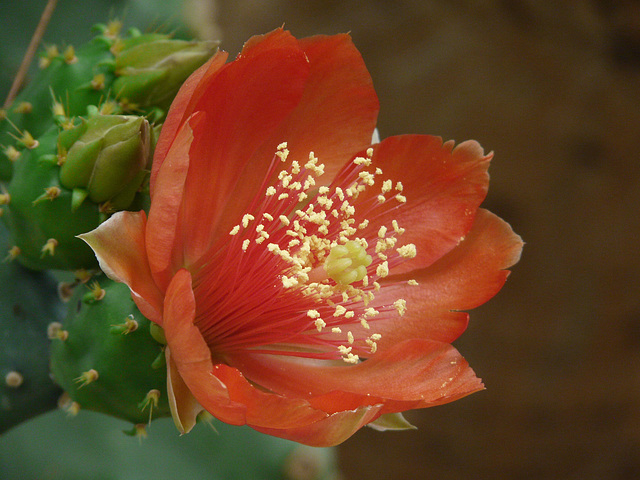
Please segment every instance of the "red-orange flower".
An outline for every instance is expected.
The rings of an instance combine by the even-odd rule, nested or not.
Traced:
[[[397,136],[371,145],[379,104],[363,61],[347,35],[313,37],[299,40],[281,29],[249,40],[236,60],[227,64],[224,51],[217,54],[187,80],[174,101],[158,143],[151,176],[151,206],[149,214],[120,212],[83,238],[93,247],[106,274],[128,285],[141,312],[164,329],[167,342],[168,387],[174,420],[181,432],[189,431],[202,407],[221,420],[312,445],[335,445],[384,414],[448,403],[484,387],[451,343],[467,328],[468,311],[493,297],[506,281],[507,269],[519,259],[522,243],[505,222],[479,207],[487,192],[489,158],[474,140],[457,145],[426,135]]]

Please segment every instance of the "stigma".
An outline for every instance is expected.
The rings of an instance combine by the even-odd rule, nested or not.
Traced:
[[[367,274],[367,268],[372,262],[372,258],[361,244],[351,240],[342,245],[337,245],[331,248],[324,265],[327,275],[334,280],[337,284],[346,285],[362,280]]]

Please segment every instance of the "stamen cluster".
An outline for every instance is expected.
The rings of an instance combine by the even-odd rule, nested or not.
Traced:
[[[264,335],[272,342],[251,345],[257,351],[317,358],[341,358],[348,363],[358,363],[360,357],[375,354],[380,334],[372,332],[370,324],[379,319],[405,314],[407,308],[405,300],[400,298],[387,305],[370,306],[381,287],[380,280],[388,276],[393,267],[417,254],[414,244],[399,245],[399,238],[405,231],[394,219],[390,226],[381,226],[373,238],[369,218],[376,218],[383,210],[400,207],[406,202],[401,182],[383,181],[379,194],[356,201],[365,190],[373,188],[382,170],[369,171],[372,161],[373,149],[369,147],[365,157],[356,157],[349,166],[343,169],[328,187],[320,181],[324,168],[312,151],[303,165],[293,159],[289,168],[278,171],[280,163],[288,163],[289,151],[285,142],[279,146],[266,179],[274,179],[271,185],[263,185],[264,194],[255,201],[251,209],[229,233],[232,238],[228,250],[240,249],[239,262],[256,269],[256,264],[271,281],[270,297],[263,300],[260,331],[272,327],[271,335]],[[272,333],[281,327],[288,331],[288,339]],[[417,285],[412,279],[408,284]]]

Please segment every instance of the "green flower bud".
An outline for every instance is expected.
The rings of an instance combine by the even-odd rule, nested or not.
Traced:
[[[208,60],[217,48],[217,43],[176,40],[164,36],[151,34],[130,38],[121,45],[116,54],[116,73],[118,77],[114,82],[112,89],[119,99],[135,104],[142,108],[154,105],[167,109],[182,84],[190,74]]]
[[[68,151],[75,142],[86,132],[87,128],[86,122],[83,122],[76,126],[67,130],[63,130],[59,133],[57,141],[58,150]]]
[[[65,133],[64,138],[58,140],[59,151],[65,148],[71,138],[76,140],[70,145],[60,172],[61,185],[78,192],[76,209],[87,195],[93,202],[100,203],[117,198],[118,209],[127,208],[147,174],[145,170],[151,158],[151,129],[147,120],[143,117],[114,115],[96,115]],[[81,135],[77,135],[76,129],[81,130]]]

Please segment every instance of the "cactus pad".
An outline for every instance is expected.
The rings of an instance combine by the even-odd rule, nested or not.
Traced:
[[[77,287],[69,303],[69,309],[66,320],[62,324],[62,333],[53,341],[51,367],[55,380],[63,387],[77,407],[105,413],[139,424],[148,422],[150,418],[156,418],[170,415],[166,391],[166,370],[163,363],[164,356],[162,346],[151,337],[150,323],[138,310],[132,300],[127,286],[112,281],[103,276],[90,289],[82,285]]]

